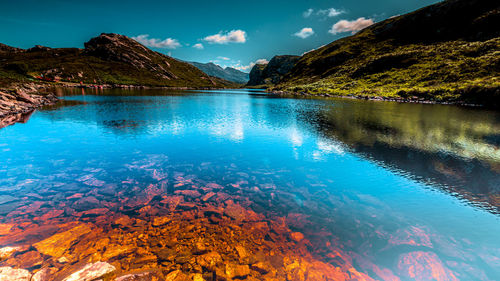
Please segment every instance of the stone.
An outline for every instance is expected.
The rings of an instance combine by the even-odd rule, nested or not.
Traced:
[[[57,257],[61,257],[71,246],[78,238],[86,234],[91,232],[91,228],[86,224],[82,224],[61,233],[58,233],[44,240],[33,245],[38,251],[46,255]]]
[[[116,270],[114,266],[108,263],[104,262],[95,262],[97,263],[88,264],[78,271],[63,279],[63,281],[91,281],[110,273]]]
[[[16,256],[16,267],[25,268],[30,268],[38,265],[42,265],[43,259],[39,252],[35,251],[29,251],[27,252]]]
[[[11,256],[14,252],[18,251],[21,247],[5,247],[0,249],[0,260],[6,259]]]
[[[29,271],[24,269],[16,269],[9,267],[0,267],[0,281],[30,281],[31,277],[31,275]]]
[[[217,194],[213,192],[208,192],[210,193],[205,194],[202,198],[203,201],[207,201],[211,198]]]
[[[14,225],[12,224],[0,224],[0,237],[1,235],[5,235],[9,234],[9,233],[11,229]]]
[[[236,251],[237,251],[238,255],[241,259],[247,258],[250,255],[246,248],[240,245],[239,245],[235,247]]]
[[[250,274],[250,269],[248,265],[240,265],[231,263],[227,263],[226,266],[225,272],[228,277],[231,278],[243,278]]]
[[[300,232],[292,232],[290,235],[293,241],[294,240],[295,242],[299,242],[304,239],[304,235]]]
[[[208,253],[197,257],[197,263],[201,266],[211,271],[215,271],[216,266],[222,263],[222,258],[220,254],[216,252],[210,252]]]
[[[171,272],[165,277],[165,281],[191,281],[189,277],[180,270],[176,270]]]
[[[205,279],[204,279],[202,274],[198,273],[197,273],[193,275],[192,280],[195,281],[205,281]]]
[[[182,195],[184,196],[193,198],[197,198],[201,196],[200,192],[199,192],[196,190],[177,190],[173,193]]]
[[[159,279],[151,272],[140,272],[142,273],[129,274],[121,276],[116,278],[115,281],[155,281]]]
[[[415,251],[400,255],[398,266],[401,275],[418,281],[429,280],[452,281],[458,281],[458,278],[444,265],[436,254],[432,252]]]
[[[55,269],[56,268],[43,268],[37,272],[32,276],[31,281],[46,281],[50,280],[51,275],[54,273]]]
[[[157,227],[158,226],[164,225],[171,221],[172,220],[168,217],[155,217],[153,221],[153,226]]]
[[[272,271],[273,269],[270,263],[261,261],[251,265],[251,269],[256,271],[262,274],[267,274],[267,273]]]

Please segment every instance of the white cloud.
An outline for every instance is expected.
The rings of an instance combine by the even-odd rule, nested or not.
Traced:
[[[328,32],[332,34],[344,33],[345,32],[350,32],[353,34],[365,28],[374,24],[374,23],[373,19],[367,19],[363,17],[362,17],[352,21],[345,20],[341,20],[336,23],[332,27]]]
[[[200,49],[198,50],[203,50],[204,48],[203,44],[199,43],[198,43],[194,45],[193,44],[193,48]]]
[[[333,8],[329,8],[329,9],[320,10],[316,13],[319,15],[325,15],[329,17],[335,17],[345,13],[345,12],[346,11]]]
[[[306,28],[303,28],[298,32],[293,35],[303,39],[307,38],[313,35],[314,33],[313,29],[308,27],[304,27]]]
[[[309,9],[303,12],[303,17],[306,18],[310,17],[313,13],[315,11],[311,8],[309,8]]]
[[[238,43],[245,43],[246,41],[246,32],[242,30],[233,30],[227,33],[220,32],[217,34],[205,37],[203,40],[211,44],[217,44]]]
[[[219,56],[216,58],[227,61],[232,60],[230,58],[221,56]]]
[[[168,38],[163,40],[155,38],[149,38],[149,34],[143,34],[131,38],[142,44],[148,47],[160,48],[171,49],[175,49],[181,46],[177,39]]]
[[[259,59],[254,62],[252,62],[248,65],[241,65],[241,63],[237,63],[237,64],[230,66],[233,68],[237,69],[241,71],[249,71],[257,64],[267,64],[270,62],[266,59]]]

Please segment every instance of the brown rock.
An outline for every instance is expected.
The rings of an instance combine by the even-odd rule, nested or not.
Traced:
[[[201,266],[211,271],[215,271],[216,266],[222,263],[222,258],[220,254],[216,252],[211,252],[197,257],[197,263]]]
[[[68,250],[75,240],[76,241],[79,237],[91,232],[91,228],[87,224],[82,224],[75,227],[67,231],[60,233],[54,235],[44,240],[33,245],[38,251],[44,254],[56,257],[61,257],[67,249]]]
[[[124,275],[116,278],[115,281],[155,281],[159,280],[155,273],[151,272],[140,272],[142,273],[137,273]]]
[[[262,274],[266,274],[272,271],[273,269],[270,263],[261,261],[256,263],[252,265],[251,264],[251,269],[252,269]]]
[[[229,263],[225,265],[227,266],[226,267],[225,272],[228,277],[231,278],[243,278],[250,274],[250,269],[248,265],[241,265]]]
[[[9,233],[11,229],[14,225],[12,224],[0,224],[0,237],[1,235],[5,235],[9,234]]]
[[[176,270],[172,272],[171,272],[166,276],[165,281],[191,281],[189,277],[180,270]]]
[[[164,225],[172,220],[168,217],[155,217],[153,222],[153,226],[159,226]]]
[[[17,256],[16,255],[16,259],[17,263],[16,266],[22,268],[29,268],[42,264],[43,260],[42,256],[36,251],[30,251]]]
[[[31,281],[48,281],[52,275],[56,270],[55,268],[43,268],[37,272],[32,276]]]
[[[290,235],[292,239],[293,240],[297,242],[299,242],[304,239],[304,235],[300,232],[294,232],[290,234]]]
[[[213,192],[208,192],[210,193],[205,194],[202,198],[203,201],[207,201],[215,195],[217,194]]]
[[[235,248],[240,258],[243,259],[247,258],[250,254],[245,247],[244,247],[240,245],[236,246]]]
[[[205,279],[204,279],[202,274],[198,273],[197,273],[193,275],[192,280],[195,281],[205,281]]]
[[[196,190],[177,190],[173,193],[183,195],[187,197],[196,198],[200,197],[201,195],[201,193]]]

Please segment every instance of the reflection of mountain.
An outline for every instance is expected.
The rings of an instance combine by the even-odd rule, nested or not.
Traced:
[[[443,185],[444,189],[470,201],[480,204],[488,203],[493,206],[494,212],[498,212],[500,205],[500,145],[498,138],[500,114],[493,112],[487,112],[457,107],[350,101],[342,101],[317,113],[318,127],[323,134],[343,142],[356,152],[385,166],[409,173],[422,180],[430,180]]]

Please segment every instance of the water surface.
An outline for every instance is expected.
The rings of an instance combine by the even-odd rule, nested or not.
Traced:
[[[500,114],[487,110],[435,105],[406,104],[338,99],[285,99],[269,98],[247,90],[170,92],[155,90],[115,90],[103,91],[61,90],[65,96],[60,104],[36,111],[24,125],[19,123],[0,130],[0,247],[20,246],[19,250],[2,261],[0,265],[37,271],[48,268],[52,279],[64,278],[88,263],[107,262],[116,268],[111,277],[144,270],[162,278],[172,273],[208,280],[240,279],[317,280],[500,280],[499,208],[500,204]]]

